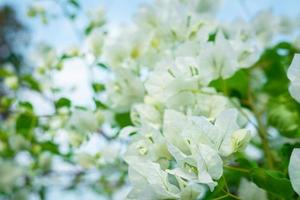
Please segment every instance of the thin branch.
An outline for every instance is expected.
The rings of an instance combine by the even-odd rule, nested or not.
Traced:
[[[245,173],[250,173],[250,170],[248,169],[237,167],[226,165],[225,164],[224,168],[230,170],[237,171]]]
[[[267,164],[270,169],[273,169],[273,159],[269,144],[268,137],[267,139],[268,132],[267,134],[267,129],[264,124],[262,118],[261,113],[259,113],[259,112],[254,105],[254,102],[252,94],[249,91],[249,103],[252,110],[257,121],[258,126],[257,128],[258,134],[261,140],[263,149],[265,155],[267,160]]]

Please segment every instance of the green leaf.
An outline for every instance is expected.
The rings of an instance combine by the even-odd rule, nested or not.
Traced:
[[[17,132],[18,133],[26,135],[30,133],[37,125],[38,124],[38,120],[36,116],[33,113],[27,112],[20,114],[17,119],[16,122],[15,128]]]
[[[61,98],[55,102],[55,108],[57,109],[64,108],[62,107],[70,108],[71,106],[71,101],[68,99],[63,97]]]
[[[12,73],[4,69],[0,69],[0,78],[8,77],[8,76],[12,75]]]
[[[102,102],[98,100],[96,100],[95,98],[93,99],[97,108],[104,109],[108,109],[108,106],[106,105]]]
[[[128,112],[124,113],[119,113],[115,114],[115,119],[118,125],[122,128],[127,126],[132,125],[130,118],[130,113]]]
[[[94,27],[93,23],[90,23],[85,29],[85,34],[88,35],[91,33],[94,28]]]
[[[42,148],[43,151],[48,151],[54,154],[60,154],[58,145],[50,141],[46,141],[48,142],[44,142],[40,144]]]
[[[22,83],[23,83],[28,87],[36,91],[41,91],[40,85],[39,85],[38,81],[34,79],[31,75],[25,75],[22,77],[21,78]]]
[[[101,67],[99,68],[108,69],[109,68],[106,64],[102,63],[97,63],[97,66]]]
[[[33,111],[33,107],[31,103],[26,101],[22,101],[24,102],[19,102],[19,106],[29,111]]]
[[[261,57],[257,65],[258,66],[263,69],[267,78],[267,81],[263,88],[264,91],[273,96],[277,96],[287,91],[289,83],[289,81],[286,74],[286,70],[290,64],[292,59],[295,52],[295,50],[290,44],[285,42],[281,42],[272,48],[266,50]]]
[[[284,94],[275,97],[271,97],[268,102],[267,109],[268,119],[268,123],[272,126],[278,129],[281,135],[288,137],[294,138],[298,136],[297,131],[298,129],[299,131],[300,120],[300,116],[298,110],[297,104],[294,101],[290,96],[289,94]]]
[[[69,0],[69,3],[75,7],[78,8],[80,8],[80,4],[79,4],[78,0]]]
[[[245,98],[247,97],[247,93],[250,80],[249,79],[248,72],[245,70],[243,69],[238,71],[230,78],[225,80],[221,79],[221,78],[211,82],[210,86],[211,86],[217,89],[217,91],[221,91],[225,93],[226,93],[227,91],[230,96],[234,96],[240,98]]]
[[[97,93],[101,92],[105,90],[105,85],[101,83],[96,83],[96,82],[92,84],[92,87],[95,93]]]
[[[251,177],[253,182],[258,186],[263,189],[264,189],[271,194],[282,197],[285,199],[291,199],[294,193],[293,189],[289,180],[290,179],[285,178],[283,174],[282,173],[278,171],[268,170],[261,168],[256,168],[251,171]]]

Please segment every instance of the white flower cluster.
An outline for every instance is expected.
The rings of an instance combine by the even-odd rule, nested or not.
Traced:
[[[128,199],[140,199],[142,196],[146,199],[180,199],[196,199],[199,195],[204,193],[205,189],[204,184],[212,191],[223,173],[223,159],[231,155],[235,152],[243,148],[250,141],[250,134],[248,130],[240,128],[238,124],[238,112],[234,109],[224,109],[212,122],[206,116],[197,116],[180,112],[175,110],[169,109],[164,110],[161,124],[159,121],[159,114],[157,110],[149,105],[140,104],[134,107],[141,112],[134,114],[142,124],[135,127],[126,128],[124,131],[137,132],[133,137],[133,141],[129,147],[125,156],[125,160],[129,165],[129,177],[134,187],[129,195]],[[148,113],[147,110],[153,110]]]
[[[209,86],[211,82],[218,79],[226,79],[232,77],[238,70],[252,66],[256,63],[263,49],[270,44],[275,32],[280,32],[284,23],[280,18],[272,17],[270,13],[266,12],[259,15],[250,22],[236,21],[226,24],[216,21],[215,13],[221,1],[197,0],[163,0],[141,7],[135,18],[135,22],[130,26],[122,27],[121,34],[115,38],[106,40],[101,48],[104,60],[108,65],[113,75],[112,80],[106,84],[106,92],[110,106],[115,112],[120,113],[130,111],[132,121],[134,125],[123,129],[121,135],[133,135],[124,159],[129,164],[129,177],[133,187],[127,199],[196,199],[205,194],[206,189],[213,191],[223,173],[223,166],[224,160],[247,145],[251,137],[250,131],[244,129],[248,122],[233,105],[232,100]]]
[[[174,102],[184,96],[191,95],[191,90],[195,94],[199,87],[205,87],[213,80],[220,78],[227,79],[240,69],[252,66],[258,59],[264,49],[272,44],[278,35],[286,34],[282,31],[295,28],[294,22],[275,16],[270,12],[262,12],[249,21],[235,20],[230,23],[218,21],[215,13],[221,1],[194,0],[190,1],[177,1],[163,0],[141,7],[135,17],[134,23],[129,26],[122,26],[118,34],[109,35],[101,45],[96,48],[90,47],[92,52],[100,48],[102,52],[102,58],[110,68],[113,76],[106,86],[109,105],[117,112],[124,112],[129,111],[134,103],[141,102],[147,93],[158,102],[183,106],[182,101]],[[98,40],[103,41],[103,36],[99,34]],[[185,98],[191,101],[196,101],[195,98]],[[173,98],[174,94],[178,98]],[[189,104],[185,100],[184,104]]]

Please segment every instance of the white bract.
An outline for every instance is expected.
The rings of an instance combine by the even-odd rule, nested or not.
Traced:
[[[294,149],[291,155],[289,166],[288,168],[289,174],[290,179],[293,187],[297,194],[300,196],[300,149],[298,148],[299,149]]]
[[[87,110],[81,109],[75,109],[72,114],[68,123],[68,127],[70,127],[70,129],[75,131],[84,132],[88,131],[89,132],[96,132],[100,127],[104,120],[104,114],[99,111],[95,112]]]
[[[108,98],[108,102],[111,108],[117,112],[125,112],[130,110],[132,104],[143,101],[142,100],[144,95],[144,87],[142,83],[134,73],[128,70],[122,69],[122,68],[116,70],[114,79],[107,83],[106,87]]]
[[[290,93],[293,98],[300,103],[300,54],[295,54],[295,55],[291,64],[288,70],[288,78],[290,79],[291,83],[290,87],[289,88]]]

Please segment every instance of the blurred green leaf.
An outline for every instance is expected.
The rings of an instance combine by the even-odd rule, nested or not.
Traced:
[[[55,108],[57,109],[64,108],[62,107],[70,108],[71,106],[71,101],[68,99],[63,97],[59,99],[55,102]]]
[[[102,102],[101,101],[94,98],[95,99],[93,99],[97,108],[102,109],[108,109],[108,106],[106,105]]]
[[[276,196],[279,196],[286,199],[291,199],[294,193],[293,189],[289,180],[289,179],[285,178],[283,174],[281,172],[277,171],[269,170],[261,168],[254,168],[256,169],[252,169],[251,174],[252,181],[258,186],[263,189],[264,189],[268,192]]]
[[[54,154],[60,154],[58,145],[50,141],[46,141],[48,142],[44,142],[40,143],[41,146],[43,151],[48,151]]]
[[[26,101],[21,101],[20,103],[19,101],[19,106],[23,108],[24,108],[29,111],[33,111],[33,107],[31,103]]]
[[[101,83],[96,83],[96,82],[92,84],[92,87],[95,93],[97,93],[101,92],[105,90],[105,85]]]
[[[119,126],[121,127],[125,127],[131,125],[132,125],[130,117],[130,113],[128,112],[124,113],[119,113],[115,114],[115,119]]]
[[[217,91],[221,91],[224,93],[228,93],[228,95],[240,98],[246,98],[248,90],[249,82],[250,82],[249,77],[247,70],[244,69],[237,71],[231,78],[223,80],[221,78],[214,81],[211,81],[213,82],[209,85],[217,89]]]
[[[4,78],[8,76],[12,75],[12,73],[4,69],[1,69],[0,67],[0,78]]]
[[[300,118],[298,110],[298,106],[295,102],[290,96],[289,94],[284,94],[279,96],[273,97],[269,99],[267,107],[268,121],[269,124],[274,127],[277,128],[280,133],[281,134],[287,137],[296,138],[294,137],[300,136],[297,134],[297,130],[299,130],[300,122]]]
[[[104,69],[108,69],[108,66],[106,64],[102,63],[98,62],[100,63],[97,63],[97,67],[98,65],[99,67]]]
[[[36,91],[41,91],[40,85],[38,81],[34,79],[31,75],[28,74],[21,77],[21,79],[22,83],[28,87]]]
[[[26,113],[21,113],[17,118],[15,128],[17,132],[18,133],[26,135],[30,133],[37,125],[38,124],[38,120],[36,116],[33,113],[29,112],[24,112]]]
[[[78,8],[80,8],[80,4],[79,4],[78,0],[69,0],[69,3],[75,7]]]

